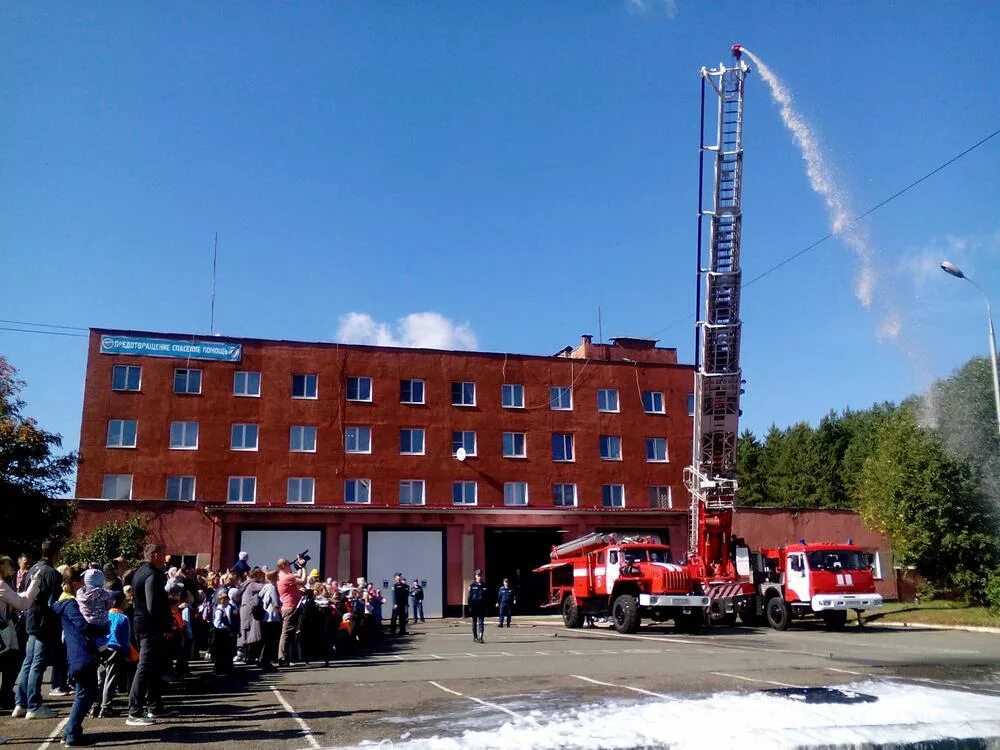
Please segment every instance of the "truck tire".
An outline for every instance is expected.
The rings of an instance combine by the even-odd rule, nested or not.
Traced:
[[[584,617],[578,606],[574,595],[570,594],[563,599],[562,606],[562,614],[565,626],[571,629],[577,629],[582,627],[584,621]]]
[[[843,630],[847,621],[847,610],[832,610],[824,612],[822,616],[825,626],[828,631],[836,631]]]
[[[612,618],[614,629],[620,633],[634,633],[639,629],[640,619],[638,604],[636,597],[628,594],[622,594],[617,597],[612,606]]]
[[[774,596],[766,603],[766,617],[769,625],[774,629],[780,631],[784,631],[788,629],[792,618],[791,609],[780,596]]]

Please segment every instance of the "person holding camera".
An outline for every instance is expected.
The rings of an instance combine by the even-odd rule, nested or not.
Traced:
[[[292,652],[291,646],[300,613],[299,604],[302,598],[306,580],[306,571],[305,567],[308,561],[301,554],[296,561],[297,572],[293,572],[292,566],[287,559],[282,558],[277,561],[278,578],[277,583],[277,591],[281,604],[281,632],[278,645],[278,666],[288,666]]]

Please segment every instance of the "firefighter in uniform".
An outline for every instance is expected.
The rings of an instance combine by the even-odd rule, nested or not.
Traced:
[[[486,588],[482,578],[482,571],[478,569],[474,573],[474,580],[470,585],[467,597],[467,603],[472,622],[472,629],[475,642],[484,643],[483,635],[485,626],[486,604]]]
[[[406,627],[408,616],[409,587],[399,572],[395,576],[392,588],[392,611],[390,623],[390,633],[395,636],[398,622],[400,635],[406,635]]]
[[[513,607],[516,603],[516,598],[509,584],[509,579],[504,578],[502,587],[498,590],[497,599],[497,606],[499,614],[499,627],[504,627],[505,621],[508,628],[511,628],[511,618]]]

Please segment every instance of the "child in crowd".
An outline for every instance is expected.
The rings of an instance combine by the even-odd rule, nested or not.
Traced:
[[[107,636],[98,639],[97,646],[101,652],[101,661],[98,671],[98,684],[101,690],[101,701],[94,704],[93,713],[95,717],[110,717],[117,716],[119,711],[112,705],[118,691],[127,692],[127,664],[131,634],[130,622],[123,608],[125,601],[124,591],[112,591],[112,605],[108,613],[109,625],[109,632]]]
[[[91,568],[85,572],[83,577],[84,585],[76,593],[76,600],[81,614],[88,625],[88,636],[95,637],[101,637],[106,635],[108,631],[110,610],[114,605],[115,598],[113,592],[104,589],[105,577],[101,569]]]
[[[235,628],[238,621],[235,608],[230,602],[229,593],[223,588],[217,595],[217,602],[215,606],[212,620],[214,635],[212,646],[214,669],[215,674],[220,675],[232,674],[233,669],[233,660],[235,649]]]

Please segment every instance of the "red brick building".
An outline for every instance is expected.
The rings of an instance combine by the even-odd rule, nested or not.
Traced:
[[[157,536],[170,541],[171,553],[222,566],[246,548],[253,562],[272,565],[277,555],[289,556],[308,547],[315,566],[338,580],[361,575],[381,582],[397,571],[428,580],[428,614],[457,608],[473,567],[484,567],[491,584],[506,575],[526,594],[542,583],[529,570],[546,559],[550,545],[594,529],[655,531],[681,554],[685,545],[687,496],[681,470],[690,462],[692,366],[677,364],[676,350],[656,347],[654,341],[622,338],[596,345],[589,338],[550,357],[212,337],[94,329],[90,336],[76,497],[113,503],[114,512],[157,508]],[[164,503],[178,503],[193,512],[163,512]]]

